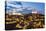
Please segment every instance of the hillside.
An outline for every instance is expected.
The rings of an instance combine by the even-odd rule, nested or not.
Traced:
[[[29,29],[34,28],[32,29],[37,28],[44,28],[45,23],[44,19],[45,21],[45,19],[44,15],[40,14],[35,14],[29,13],[29,14],[17,15],[8,15],[7,13],[5,18],[7,19],[5,19],[6,29],[10,30],[11,29]]]

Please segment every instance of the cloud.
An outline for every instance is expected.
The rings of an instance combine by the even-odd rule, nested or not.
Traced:
[[[18,8],[18,9],[15,10],[17,11],[23,11],[23,9],[22,8]]]
[[[32,10],[34,8],[28,7],[27,10]]]

